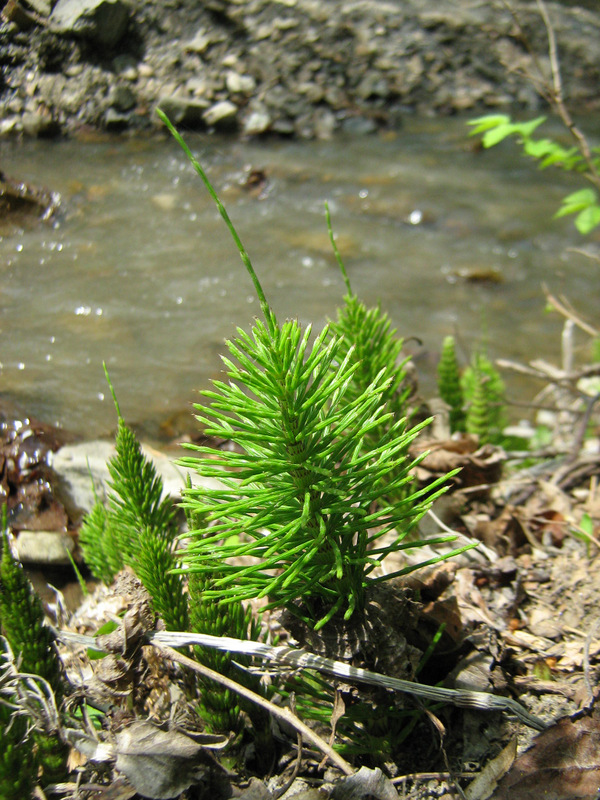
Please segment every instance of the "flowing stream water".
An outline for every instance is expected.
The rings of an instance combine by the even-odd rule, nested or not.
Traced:
[[[581,177],[538,169],[511,143],[481,154],[472,146],[464,120],[408,118],[403,129],[395,133],[313,142],[281,140],[241,143],[236,140],[191,134],[186,138],[228,208],[276,314],[321,327],[341,302],[345,289],[328,241],[323,202],[328,200],[339,246],[355,292],[369,304],[380,301],[403,337],[416,356],[425,391],[431,391],[436,358],[443,335],[455,332],[466,351],[484,337],[491,357],[559,359],[561,320],[544,312],[542,283],[567,296],[580,312],[597,324],[597,263],[571,251],[600,241],[597,235],[585,240],[575,230],[571,219],[551,220],[564,195],[582,187]],[[140,424],[148,435],[178,433],[177,414],[191,415],[190,404],[221,370],[219,354],[237,326],[248,329],[259,309],[249,277],[211,199],[177,145],[168,140],[29,141],[0,143],[0,163],[7,174],[61,192],[61,211],[53,223],[33,225],[0,238],[1,388],[3,399],[17,402],[27,413],[90,438],[113,430],[115,414],[101,364],[106,362],[126,420]]]

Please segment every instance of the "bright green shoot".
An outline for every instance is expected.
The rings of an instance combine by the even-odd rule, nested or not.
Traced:
[[[445,477],[424,489],[412,489],[412,469],[417,462],[408,457],[408,447],[428,421],[411,428],[388,407],[387,394],[397,377],[384,365],[361,386],[354,380],[364,364],[356,356],[356,346],[328,326],[312,341],[310,326],[304,331],[296,321],[277,322],[240,239],[204,172],[165,117],[161,115],[216,201],[257,291],[266,322],[257,319],[249,334],[240,329],[227,345],[229,356],[223,358],[227,379],[214,381],[212,389],[201,393],[207,405],[195,405],[206,435],[232,440],[237,449],[221,451],[205,446],[187,445],[194,454],[182,459],[182,465],[221,482],[217,488],[188,487],[183,505],[200,524],[188,533],[185,571],[202,576],[214,574],[215,556],[219,558],[219,574],[204,591],[204,597],[231,603],[264,597],[270,606],[286,607],[317,630],[339,613],[346,619],[364,607],[366,588],[380,562],[392,551],[424,544],[405,540],[436,497],[444,491]],[[395,576],[418,568],[410,565],[396,572]],[[383,338],[371,351],[375,359]],[[370,436],[375,430],[379,434],[375,443]]]

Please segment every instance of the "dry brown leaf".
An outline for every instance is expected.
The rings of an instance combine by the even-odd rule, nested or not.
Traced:
[[[362,800],[362,798],[374,798],[374,800],[398,800],[398,794],[395,788],[388,778],[384,776],[379,768],[371,769],[362,766],[355,774],[341,779],[335,786],[331,795],[331,800]]]
[[[499,780],[508,770],[514,762],[517,751],[517,738],[515,737],[509,743],[497,756],[488,763],[482,771],[468,787],[465,792],[465,796],[466,800],[487,800],[498,785]]]
[[[476,437],[466,435],[442,441],[426,441],[411,449],[411,454],[415,456],[429,450],[416,469],[417,479],[429,482],[432,477],[439,477],[454,469],[460,468],[460,472],[453,480],[454,485],[461,489],[480,486],[486,487],[500,480],[502,465],[507,456],[502,450],[491,445],[478,446]]]
[[[518,514],[519,510],[507,505],[496,519],[491,519],[487,513],[463,515],[462,519],[470,534],[481,541],[488,547],[492,548],[502,556],[519,554],[522,548],[527,542],[527,537],[522,525]]]
[[[501,781],[491,800],[589,800],[596,800],[600,783],[600,713],[595,710],[591,713],[563,719],[536,737],[533,746],[520,756]]]

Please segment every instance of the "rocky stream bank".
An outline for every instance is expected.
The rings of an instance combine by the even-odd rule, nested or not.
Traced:
[[[0,28],[0,134],[57,135],[99,129],[113,132],[151,130],[158,124],[154,109],[159,104],[176,123],[188,128],[231,130],[245,135],[272,134],[326,138],[338,129],[363,133],[385,126],[396,127],[406,113],[447,114],[475,109],[536,108],[540,100],[526,74],[548,68],[546,31],[534,1],[512,1],[513,15],[502,3],[440,0],[354,0],[204,0],[9,0],[3,3]],[[566,96],[577,113],[598,108],[600,68],[600,14],[595,3],[546,4],[557,39]]]

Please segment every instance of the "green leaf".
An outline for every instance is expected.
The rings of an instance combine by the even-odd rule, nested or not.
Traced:
[[[546,121],[546,117],[544,115],[527,122],[515,123],[512,127],[514,128],[514,132],[521,136],[525,140],[529,140],[533,132],[542,124]]]
[[[486,149],[496,145],[509,136],[517,132],[516,126],[512,125],[499,126],[495,129],[489,130],[485,133],[482,139],[482,144]]]
[[[597,205],[597,197],[596,193],[593,189],[587,188],[578,191],[567,196],[563,199],[561,208],[553,215],[557,218],[570,214],[579,212],[593,205]]]
[[[594,536],[594,523],[592,518],[589,513],[585,512],[582,516],[580,523],[580,527],[583,532],[589,536]]]
[[[526,154],[534,158],[540,159],[551,154],[555,155],[558,148],[562,153],[562,149],[555,143],[548,139],[532,140],[530,139],[525,141],[523,147]]]
[[[577,214],[575,225],[578,231],[583,235],[587,234],[600,224],[600,206],[596,192],[593,189],[587,188],[571,194],[563,199],[561,208],[555,213],[554,217],[557,218],[565,216],[569,214]]]
[[[539,166],[543,169],[555,165],[559,166],[568,171],[576,170],[580,165],[585,163],[582,158],[578,153],[578,149],[574,147],[567,150],[559,146],[555,146],[557,147],[544,158],[543,158]]]
[[[600,224],[600,205],[595,204],[580,212],[576,218],[575,223],[576,228],[581,234],[585,235],[589,233]]]
[[[488,115],[468,122],[468,124],[476,126],[470,135],[484,134],[482,138],[482,144],[486,149],[492,147],[511,135],[516,135],[521,137],[524,142],[529,142],[531,136],[535,129],[545,121],[546,117],[542,116],[530,121],[518,123],[513,123],[511,119],[508,115]]]
[[[470,133],[471,136],[480,134],[496,127],[510,125],[511,123],[511,118],[507,115],[499,114],[501,115],[486,115],[466,122],[471,126],[476,126]]]

